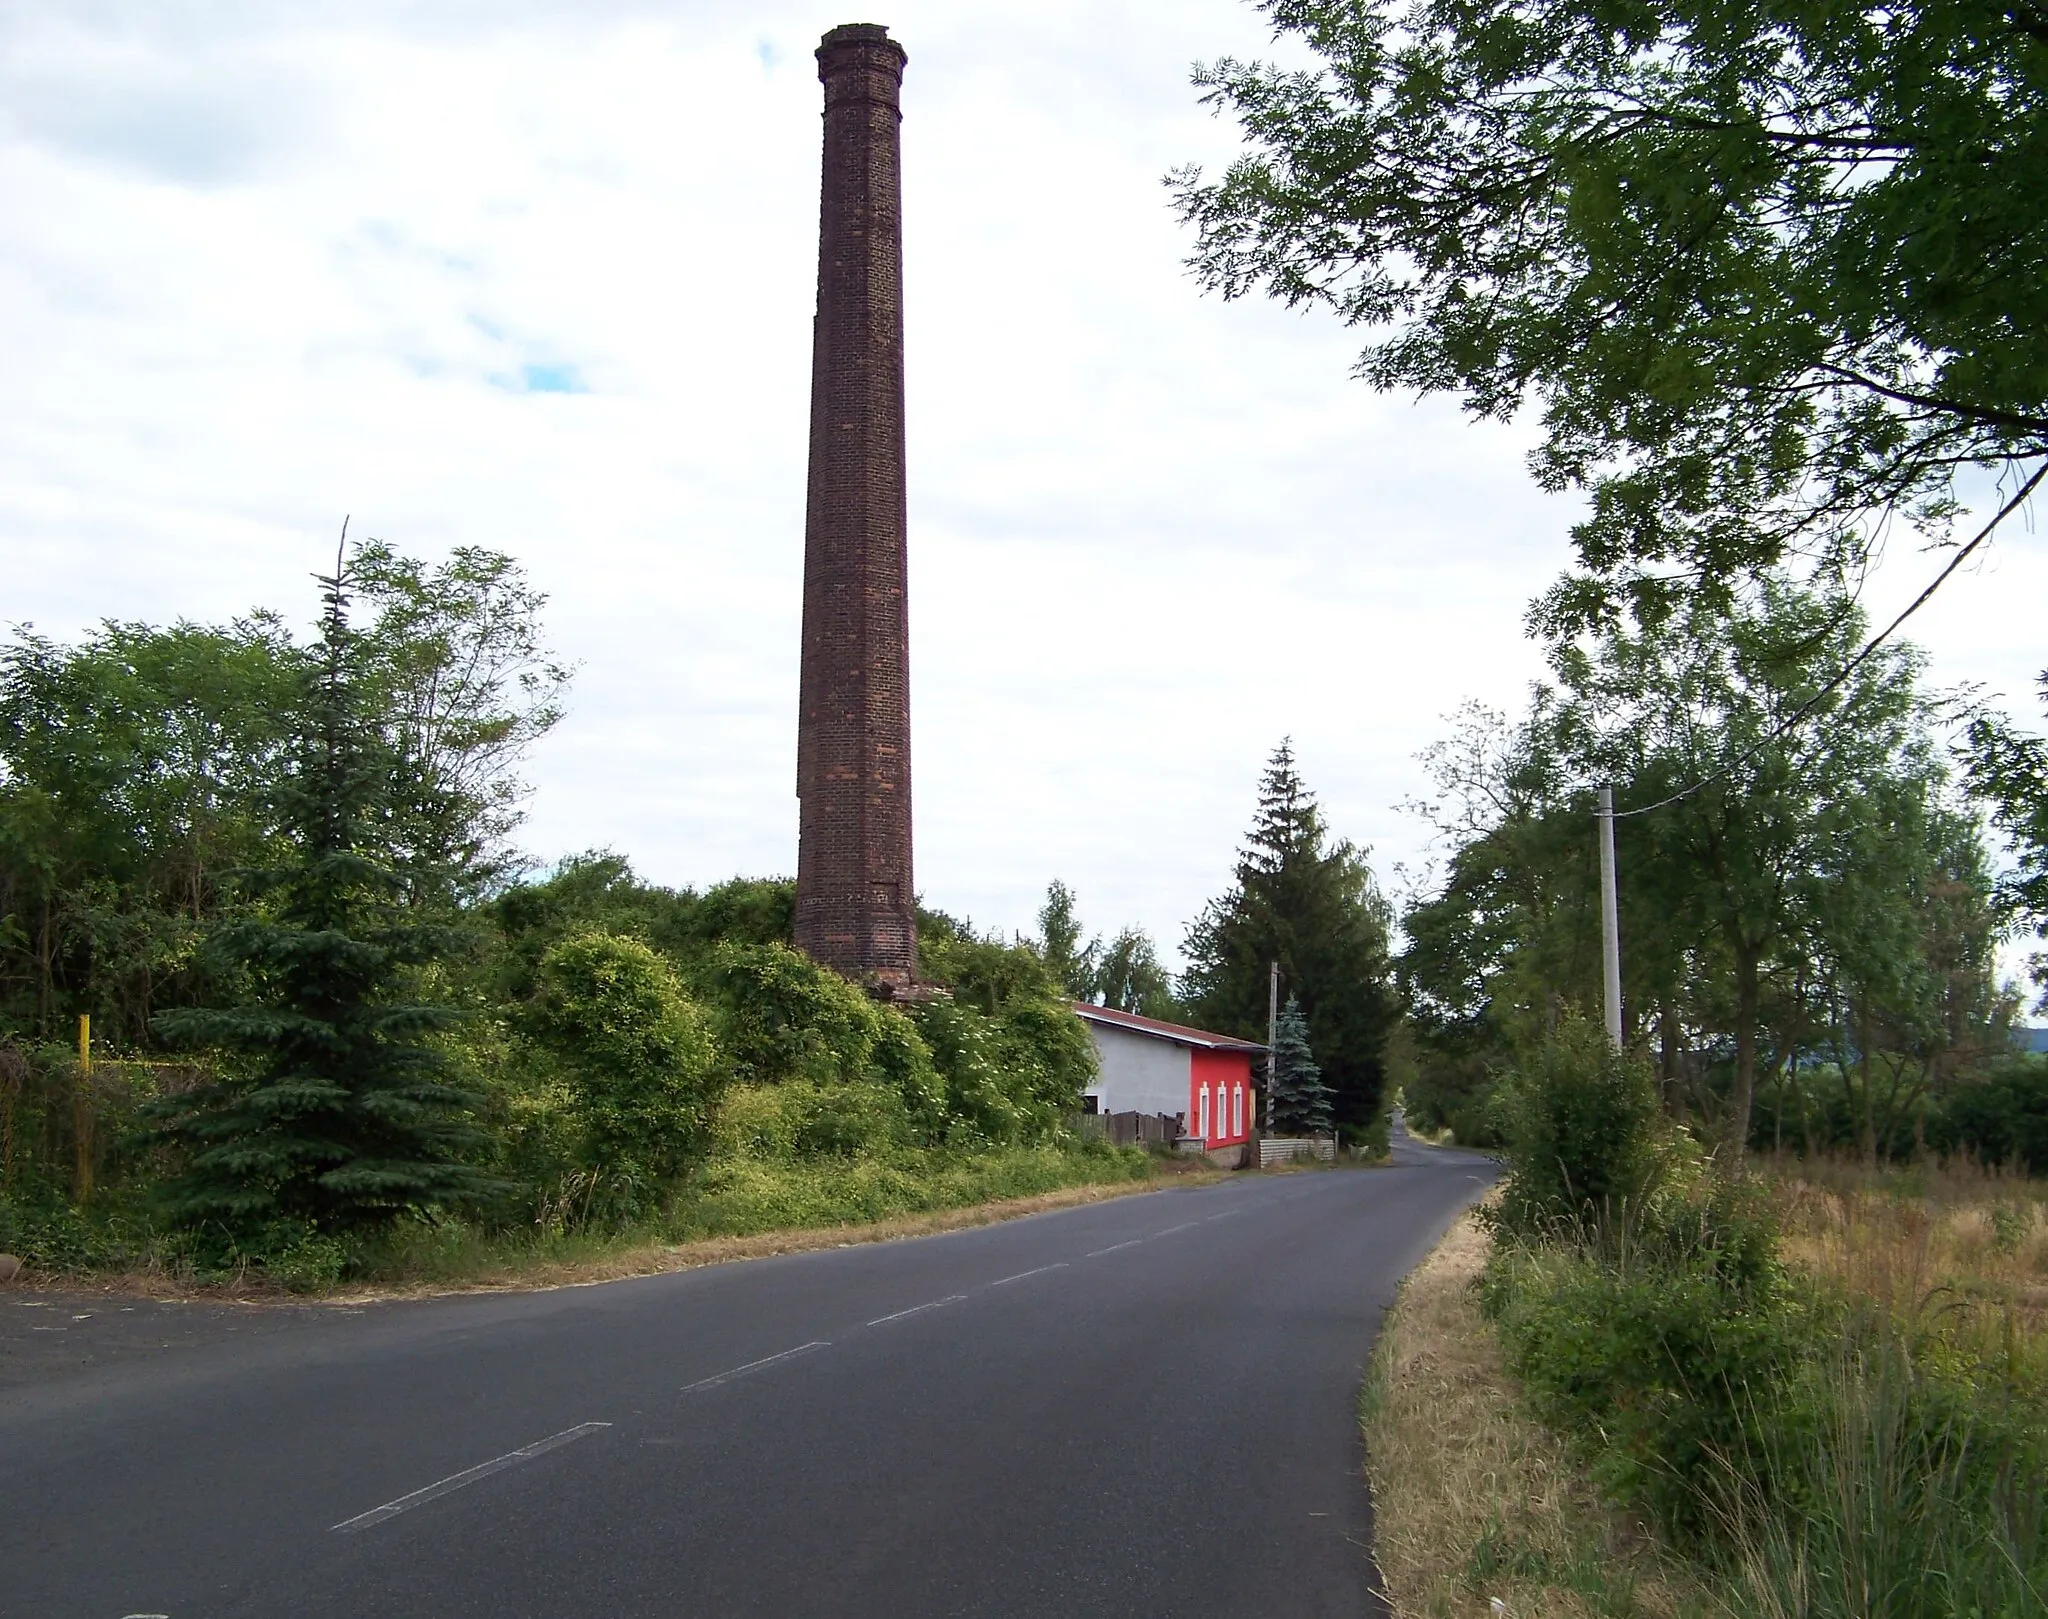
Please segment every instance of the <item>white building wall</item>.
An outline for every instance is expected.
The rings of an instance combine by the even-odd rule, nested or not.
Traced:
[[[1097,1110],[1102,1113],[1140,1112],[1150,1114],[1184,1115],[1190,1106],[1191,1061],[1189,1048],[1175,1042],[1120,1028],[1091,1022],[1087,1026],[1096,1046],[1101,1072],[1086,1093],[1097,1098]]]

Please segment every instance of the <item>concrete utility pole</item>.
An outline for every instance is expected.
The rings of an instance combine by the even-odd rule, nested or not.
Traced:
[[[1274,1106],[1275,1096],[1279,970],[1277,960],[1269,963],[1269,1014],[1268,1075],[1265,1125],[1268,1133],[1274,1129]]]
[[[1610,1045],[1618,1052],[1623,1044],[1617,888],[1614,836],[1614,812],[1611,786],[1598,788],[1598,810],[1600,864],[1605,1026]]]

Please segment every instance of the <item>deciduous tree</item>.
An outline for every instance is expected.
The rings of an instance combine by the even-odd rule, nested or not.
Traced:
[[[1322,306],[1370,335],[1358,373],[1379,389],[1457,395],[1482,418],[1541,408],[1544,435],[1532,463],[1544,486],[1590,491],[1577,545],[1591,570],[1643,591],[1774,562],[1789,550],[1859,557],[1888,522],[1946,533],[1964,470],[2004,477],[2006,494],[2048,471],[2048,105],[2048,22],[2034,4],[1751,5],[1725,0],[1413,0],[1262,0],[1278,35],[1311,59],[1301,68],[1223,58],[1196,72],[1207,100],[1241,124],[1247,149],[1217,180],[1186,169],[1174,179],[1200,280],[1229,297],[1262,290],[1291,305]]]

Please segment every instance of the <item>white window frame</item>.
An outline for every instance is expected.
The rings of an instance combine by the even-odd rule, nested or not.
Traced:
[[[1205,1144],[1210,1138],[1210,1088],[1207,1081],[1199,1082],[1197,1101],[1198,1118],[1197,1135]]]

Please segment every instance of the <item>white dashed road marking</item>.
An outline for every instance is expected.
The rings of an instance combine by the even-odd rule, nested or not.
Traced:
[[[1002,1278],[988,1284],[989,1287],[999,1287],[1016,1281],[1062,1268],[1066,1268],[1068,1262],[1056,1262]]]
[[[686,1393],[709,1389],[769,1366],[832,1345],[827,1341],[814,1341],[729,1370],[684,1386],[679,1392]]]
[[[965,1299],[968,1295],[963,1294],[951,1296],[916,1306],[867,1322],[867,1326],[872,1327],[903,1319]]]
[[[371,1527],[427,1502],[612,1425],[606,1422],[588,1422],[566,1430],[438,1481],[381,1506],[332,1526],[335,1532],[356,1532]]]

